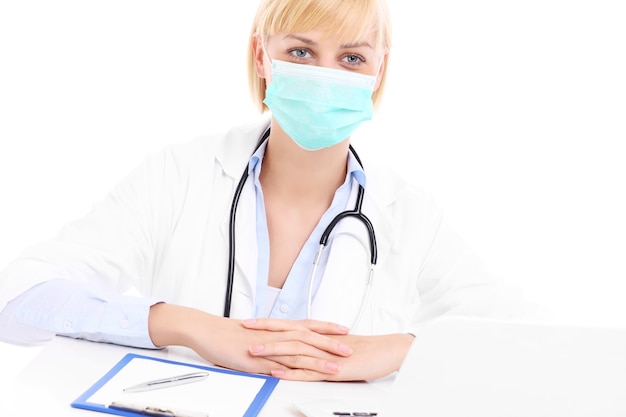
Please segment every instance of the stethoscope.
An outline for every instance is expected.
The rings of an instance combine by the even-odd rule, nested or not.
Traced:
[[[347,210],[340,213],[330,222],[322,234],[320,240],[320,245],[313,262],[313,266],[310,274],[307,307],[307,318],[310,318],[312,290],[319,261],[333,230],[338,223],[345,218],[352,217],[363,223],[367,230],[369,238],[370,250],[370,267],[365,294],[362,301],[360,310],[352,327],[356,327],[362,315],[369,296],[374,270],[377,260],[377,244],[373,226],[369,218],[362,213],[362,206],[364,194],[364,187],[359,184],[355,206],[353,210]],[[225,298],[224,317],[229,317],[230,315],[234,278],[235,260],[235,223],[238,204],[244,186],[249,175],[249,163],[245,169],[235,191],[231,205],[229,223],[229,254],[226,291]],[[270,129],[267,129],[258,142],[252,154],[269,138]],[[349,148],[362,169],[363,165],[353,146],[349,144]]]

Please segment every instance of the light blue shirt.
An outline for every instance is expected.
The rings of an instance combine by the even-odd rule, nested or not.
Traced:
[[[0,327],[7,330],[0,339],[7,342],[20,344],[27,343],[43,342],[57,335],[72,337],[136,347],[155,348],[149,336],[148,317],[150,306],[159,301],[151,298],[111,294],[106,295],[93,292],[88,286],[63,279],[54,279],[35,286],[10,302],[0,313]]]
[[[145,348],[156,348],[149,337],[148,316],[150,307],[159,301],[151,298],[120,295],[105,295],[93,292],[90,288],[68,280],[55,279],[35,286],[10,302],[0,313],[0,327],[8,330],[0,339],[12,343],[29,343],[48,340],[56,334],[79,338]],[[309,279],[314,257],[318,249],[321,235],[326,226],[338,214],[346,209],[352,188],[360,184],[365,188],[365,174],[354,155],[350,152],[345,182],[336,192],[330,208],[325,213],[300,252],[270,313],[271,318],[301,319],[306,318]],[[263,144],[250,159],[249,173],[253,175],[256,194],[257,240],[259,252],[256,316],[263,316],[266,309],[265,302],[268,289],[269,251],[269,239],[263,194],[259,179],[265,148]],[[328,256],[321,256],[312,295],[313,299],[322,279]]]
[[[319,248],[322,233],[333,218],[343,211],[348,209],[349,198],[353,187],[360,185],[365,186],[365,173],[351,151],[348,158],[348,166],[345,181],[336,191],[330,207],[323,215],[303,247],[292,267],[276,301],[270,312],[269,317],[287,319],[307,319],[307,304],[310,276],[315,255]],[[251,156],[248,171],[254,180],[256,199],[256,228],[258,252],[257,280],[255,313],[255,317],[265,317],[265,312],[271,307],[264,305],[267,301],[269,260],[270,250],[268,230],[263,193],[259,178],[262,166],[261,162],[265,153],[266,142]],[[316,293],[319,287],[328,258],[328,251],[324,251],[319,261],[312,291],[312,301]]]

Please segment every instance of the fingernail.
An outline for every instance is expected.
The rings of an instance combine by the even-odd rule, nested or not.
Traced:
[[[344,332],[342,333],[347,333],[349,332],[349,328],[342,325],[337,325],[339,331]]]
[[[338,372],[341,368],[338,364],[331,362],[327,362],[325,366],[326,369],[332,372]]]
[[[250,352],[254,354],[255,353],[259,353],[263,351],[264,349],[264,345],[258,345],[250,347]]]
[[[254,325],[256,323],[256,319],[252,318],[247,319],[243,320],[243,323],[246,325]]]
[[[284,370],[280,369],[270,370],[271,375],[276,377],[280,377],[284,376],[285,372]]]
[[[341,352],[348,354],[352,354],[353,350],[348,346],[344,344],[339,344],[339,346],[338,347]]]

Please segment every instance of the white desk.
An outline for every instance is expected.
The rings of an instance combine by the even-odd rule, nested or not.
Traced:
[[[209,365],[191,351],[183,348],[171,348],[159,351],[137,349],[107,344],[96,343],[60,337],[55,337],[25,368],[8,387],[8,392],[2,394],[0,405],[0,415],[31,416],[89,416],[94,417],[105,414],[71,408],[70,403],[101,377],[127,353],[131,352],[185,362]],[[300,417],[304,416],[294,407],[293,402],[354,397],[369,397],[381,395],[387,392],[393,380],[393,376],[378,381],[349,383],[280,381],[276,388],[261,412],[261,417]]]

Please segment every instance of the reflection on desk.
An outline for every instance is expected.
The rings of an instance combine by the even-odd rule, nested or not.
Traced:
[[[160,350],[151,350],[137,349],[108,344],[90,342],[62,337],[55,337],[12,382],[8,382],[8,391],[2,395],[0,406],[0,415],[85,416],[95,417],[95,412],[71,408],[70,404],[76,397],[97,380],[125,355],[130,352],[145,355],[203,365],[209,364],[189,349],[177,347]],[[310,401],[316,398],[328,400],[350,397],[370,398],[383,395],[388,391],[394,376],[390,377],[371,382],[308,382],[280,381],[273,393],[259,415],[261,417],[303,417],[293,403],[304,401]]]

